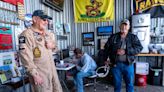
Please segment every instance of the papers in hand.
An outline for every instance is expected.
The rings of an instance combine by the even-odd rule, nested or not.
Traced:
[[[60,63],[55,66],[59,68],[64,68],[69,67],[69,63],[68,65],[67,63],[61,64]]]

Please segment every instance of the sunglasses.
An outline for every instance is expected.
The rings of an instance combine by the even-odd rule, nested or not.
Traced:
[[[47,18],[43,18],[39,17],[40,19],[44,21],[48,21],[48,19]]]
[[[41,19],[44,21],[48,21],[48,19]]]

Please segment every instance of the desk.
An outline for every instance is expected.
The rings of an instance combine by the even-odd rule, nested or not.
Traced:
[[[31,92],[31,88],[29,82],[29,78],[27,77],[25,77],[23,81],[21,77],[20,80],[14,82],[9,80],[9,81],[5,83],[0,85],[0,92]]]
[[[145,56],[145,57],[149,56],[158,57],[162,57],[162,86],[164,86],[164,58],[163,60],[164,54],[139,54],[136,56]]]
[[[59,80],[62,82],[67,91],[67,92],[70,92],[65,82],[65,79],[66,79],[66,74],[65,75],[66,71],[70,70],[75,67],[75,64],[72,64],[72,63],[64,63],[64,65],[60,65],[60,64],[56,65],[56,68],[59,71]],[[63,76],[63,73],[64,73],[64,76]],[[63,78],[64,77],[64,78]]]
[[[59,70],[67,71],[75,67],[75,64],[69,63],[64,63],[64,65],[69,65],[66,67],[64,66],[63,68],[61,64],[60,66],[60,64],[56,66],[56,69]]]
[[[7,85],[11,87],[12,87],[12,89],[16,90],[18,88],[22,86],[25,86],[25,84],[29,83],[29,78],[27,77],[25,77],[23,81],[22,78],[20,81],[16,82],[9,82],[2,85]],[[23,82],[24,82],[24,83],[23,84]]]

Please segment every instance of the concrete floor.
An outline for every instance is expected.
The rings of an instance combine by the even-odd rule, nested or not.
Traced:
[[[148,85],[144,87],[141,87],[135,86],[134,92],[164,92],[164,87],[160,86],[156,86]],[[111,85],[107,91],[105,88],[105,86],[101,87],[103,86],[97,86],[97,91],[95,92],[114,92],[114,90],[112,86]],[[85,92],[94,92],[93,86],[89,86],[91,87],[85,87]],[[121,92],[126,92],[126,90],[125,86],[123,86]]]
[[[143,87],[139,86],[135,86],[134,91],[135,92],[164,92],[164,87],[162,86],[158,86],[150,85],[146,84],[148,85]],[[97,91],[96,89],[96,92],[114,92],[114,89],[112,85],[110,84],[98,83],[98,85],[96,87]],[[94,88],[93,85],[88,86],[84,87],[85,89],[85,91],[83,92],[94,92]],[[70,91],[71,92],[75,92],[71,90],[73,89],[72,88],[74,87],[74,84],[71,82],[68,83],[68,87]],[[123,83],[121,92],[126,92],[125,83],[124,85]],[[108,90],[106,89],[106,85],[108,85]],[[63,90],[63,92],[68,92],[65,90]]]

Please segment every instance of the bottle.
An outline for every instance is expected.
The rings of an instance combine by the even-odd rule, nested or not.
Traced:
[[[13,65],[11,63],[9,66],[12,73],[12,77],[17,77],[17,75]]]

